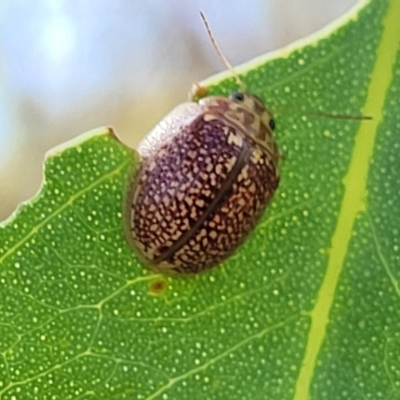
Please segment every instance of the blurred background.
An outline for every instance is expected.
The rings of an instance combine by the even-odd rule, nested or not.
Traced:
[[[200,9],[205,13],[222,50],[234,66],[266,52],[280,47],[319,29],[351,8],[358,0],[232,0],[228,1],[204,0],[185,1],[181,0],[158,1],[152,0],[0,0],[0,221],[8,217],[20,202],[29,198],[36,193],[41,183],[44,154],[47,150],[87,130],[103,125],[112,125],[125,143],[134,147],[147,131],[177,104],[185,100],[192,83],[224,69],[210,42],[199,16]]]

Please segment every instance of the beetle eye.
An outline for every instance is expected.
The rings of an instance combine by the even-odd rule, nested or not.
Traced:
[[[269,125],[272,131],[273,130],[274,130],[276,125],[274,119],[271,118],[269,121]]]
[[[243,101],[244,99],[244,94],[240,92],[232,92],[229,97],[232,99],[239,101]]]

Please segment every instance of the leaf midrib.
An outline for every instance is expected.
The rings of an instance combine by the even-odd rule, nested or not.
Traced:
[[[345,189],[335,230],[333,234],[327,269],[317,297],[317,301],[311,313],[311,324],[302,365],[296,385],[294,400],[308,400],[310,396],[310,388],[315,369],[318,356],[325,338],[330,313],[339,279],[344,263],[351,237],[354,223],[358,214],[366,210],[367,186],[368,172],[373,153],[377,129],[382,119],[386,95],[392,82],[394,73],[393,69],[399,49],[400,37],[400,25],[397,20],[400,13],[400,2],[396,0],[391,0],[384,19],[383,31],[377,52],[376,62],[373,68],[365,104],[362,110],[364,115],[373,115],[374,120],[361,123],[355,138],[355,142],[347,174],[344,180]]]

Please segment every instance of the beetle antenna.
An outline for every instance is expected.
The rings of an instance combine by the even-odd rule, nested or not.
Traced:
[[[327,118],[345,120],[372,120],[374,117],[367,115],[339,114],[341,113],[330,113],[322,111],[304,109],[292,107],[282,106],[284,107],[278,107],[274,112],[279,113],[290,110],[291,113],[305,115],[309,115]]]
[[[337,119],[361,120],[372,120],[373,118],[372,116],[362,115],[357,115],[337,114],[333,114],[320,111],[311,111],[307,112],[311,115],[314,115],[328,118]]]
[[[244,83],[239,77],[232,66],[224,55],[220,49],[216,40],[212,32],[208,22],[205,16],[201,10],[200,14],[210,39],[213,46],[220,58],[223,63],[228,69],[234,77],[239,87],[240,91],[244,92],[245,90],[245,85]]]

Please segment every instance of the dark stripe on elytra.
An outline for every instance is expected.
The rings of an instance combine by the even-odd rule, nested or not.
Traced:
[[[208,219],[210,215],[218,210],[224,204],[226,196],[229,194],[232,189],[233,182],[235,181],[243,167],[249,162],[251,155],[251,149],[246,146],[246,142],[244,140],[244,145],[234,166],[226,180],[224,182],[216,196],[201,216],[197,220],[193,226],[186,232],[171,246],[162,254],[153,260],[153,264],[157,264],[170,258],[181,248],[189,242],[196,234],[201,225]]]

